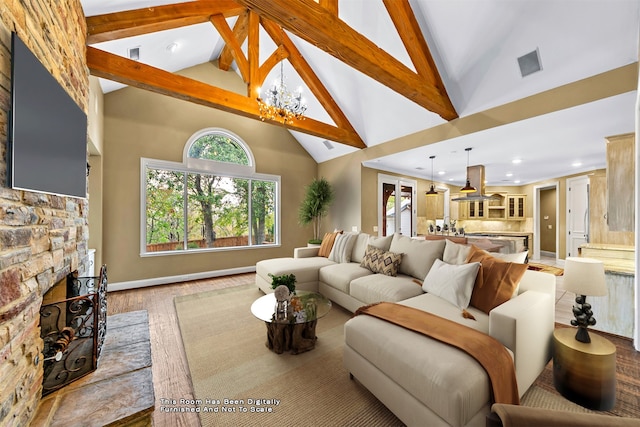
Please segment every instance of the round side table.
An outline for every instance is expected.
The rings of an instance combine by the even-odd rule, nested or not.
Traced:
[[[560,328],[555,330],[553,334],[554,342],[553,368],[554,386],[564,397],[584,407],[595,410],[608,410],[614,407],[615,403],[616,383],[616,347],[608,340],[594,333],[590,333],[591,343],[583,343],[575,340],[576,328]]]

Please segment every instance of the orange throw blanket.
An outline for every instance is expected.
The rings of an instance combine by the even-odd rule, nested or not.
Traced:
[[[491,336],[457,323],[418,309],[394,303],[383,302],[360,308],[356,311],[355,315],[365,314],[370,315],[424,335],[463,350],[478,361],[488,373],[492,388],[494,403],[519,404],[519,396],[513,361],[507,349],[498,341]]]

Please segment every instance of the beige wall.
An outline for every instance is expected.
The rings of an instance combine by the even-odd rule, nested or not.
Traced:
[[[108,265],[110,282],[122,282],[251,266],[262,259],[291,255],[294,247],[303,246],[312,235],[311,228],[302,228],[298,225],[297,211],[304,194],[304,186],[318,175],[317,164],[284,128],[134,88],[126,88],[105,95],[104,167],[103,248],[103,261]],[[256,160],[256,172],[281,176],[281,247],[145,257],[140,256],[140,157],[181,162],[185,143],[195,132],[208,127],[224,128],[236,134],[248,144]],[[239,93],[247,90],[236,73],[220,71],[214,64],[206,63],[180,73],[200,81],[209,82]]]

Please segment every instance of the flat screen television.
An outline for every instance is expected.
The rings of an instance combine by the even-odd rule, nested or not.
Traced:
[[[87,160],[87,116],[66,91],[40,62],[16,33],[12,33],[11,105],[7,157],[8,184],[11,188],[81,198],[86,198]]]

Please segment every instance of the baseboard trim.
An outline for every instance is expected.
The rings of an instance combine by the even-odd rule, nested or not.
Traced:
[[[108,292],[142,288],[147,287],[182,282],[238,274],[256,272],[255,264],[254,266],[242,267],[227,269],[185,274],[181,275],[160,277],[122,282],[108,283]]]

